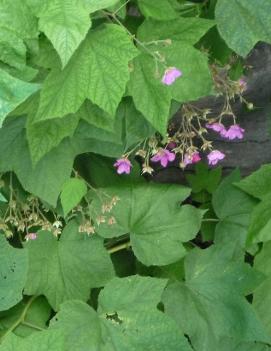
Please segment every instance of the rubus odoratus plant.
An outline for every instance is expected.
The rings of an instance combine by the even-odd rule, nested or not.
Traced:
[[[244,60],[258,41],[271,42],[271,0],[0,0],[0,324],[0,351],[34,351],[38,350],[75,351],[91,350],[104,351],[268,351],[271,347],[270,295],[271,219],[271,165],[266,165],[243,180],[238,169],[221,181],[221,166],[226,155],[212,142],[211,133],[217,133],[226,143],[244,139],[245,130],[234,111],[233,105],[237,100],[248,114],[253,108],[253,101],[248,101],[246,92],[250,89],[250,69]],[[173,164],[185,173],[186,185],[158,184],[151,181],[157,164],[164,168]],[[197,100],[207,96],[217,96],[222,102],[220,111],[212,111],[210,106],[198,107]],[[177,125],[171,119],[178,111],[180,115]]]

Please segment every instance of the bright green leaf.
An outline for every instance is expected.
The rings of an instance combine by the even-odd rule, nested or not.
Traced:
[[[206,190],[210,193],[212,194],[215,190],[217,187],[219,182],[220,182],[222,170],[221,167],[214,168],[209,170],[207,165],[203,163],[198,163],[195,167],[195,174],[188,174],[187,173],[186,178],[190,187],[191,187],[193,192],[198,193],[202,191],[202,190]]]
[[[106,224],[101,224],[98,229],[98,234],[107,238],[120,236],[127,233],[130,233],[131,244],[134,252],[138,259],[147,266],[152,265],[166,265],[174,262],[185,256],[185,250],[182,244],[194,238],[199,230],[203,212],[189,205],[180,207],[180,203],[189,195],[190,189],[174,185],[137,184],[133,186],[124,186],[117,188],[105,188],[106,192],[112,196],[117,195],[120,199],[111,212],[116,220],[116,224],[109,226]],[[100,202],[98,198],[94,204],[95,207],[100,208]]]
[[[128,85],[129,94],[133,97],[136,109],[141,112],[146,119],[150,122],[152,126],[162,134],[166,133],[169,115],[171,98],[169,90],[164,86],[155,74],[155,64],[154,59],[147,55],[142,54],[133,61],[133,70],[131,73],[131,78]],[[143,85],[145,89],[141,89]]]
[[[10,308],[19,302],[22,298],[22,292],[25,285],[26,281],[28,266],[28,261],[27,254],[26,250],[16,249],[10,246],[4,236],[0,233],[0,263],[1,261],[0,270],[0,311],[6,310]]]
[[[74,299],[78,299],[86,301],[89,297],[90,289],[96,287],[100,287],[113,277],[114,273],[111,260],[103,245],[103,241],[96,236],[88,237],[84,234],[78,232],[78,225],[74,222],[69,222],[62,234],[59,241],[49,232],[42,231],[38,233],[38,237],[35,241],[27,242],[25,245],[29,255],[29,268],[27,281],[25,289],[25,293],[31,295],[37,295],[42,294],[46,296],[53,309],[58,310],[61,303],[67,300]]]
[[[64,185],[60,196],[61,202],[63,208],[64,216],[66,217],[69,212],[76,206],[77,206],[82,199],[87,193],[87,186],[84,180],[77,178],[70,178]]]
[[[215,14],[219,32],[230,48],[234,50],[238,54],[244,57],[246,56],[258,41],[263,41],[271,43],[271,24],[270,20],[271,6],[271,2],[268,0],[253,1],[241,0],[232,0],[229,5],[229,0],[218,0],[217,2]]]
[[[129,78],[128,62],[138,53],[130,39],[123,29],[116,25],[111,24],[97,28],[89,32],[87,36],[64,69],[63,71],[59,70],[55,70],[49,75],[44,84],[41,93],[41,99],[38,114],[37,112],[36,121],[57,117],[61,117],[70,113],[75,113],[84,101],[87,98],[114,117],[118,105],[125,91],[126,84]]]
[[[39,15],[40,19],[39,24],[40,28],[52,42],[61,59],[64,68],[86,35],[90,27],[91,23],[88,10],[80,0],[47,0],[46,4]]]

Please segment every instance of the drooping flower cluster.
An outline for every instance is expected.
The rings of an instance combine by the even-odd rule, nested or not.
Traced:
[[[230,141],[243,139],[245,131],[240,125],[236,123],[236,117],[231,106],[231,102],[237,95],[241,102],[246,104],[249,109],[251,104],[246,101],[242,95],[243,92],[247,90],[247,83],[244,76],[237,81],[232,81],[227,73],[227,70],[212,66],[213,78],[218,95],[224,96],[224,104],[219,116],[211,116],[212,112],[210,109],[201,109],[191,104],[183,104],[182,109],[182,118],[179,125],[169,125],[169,132],[165,141],[159,134],[143,142],[137,147],[137,151],[133,150],[123,155],[114,165],[118,174],[130,174],[132,166],[129,156],[134,153],[142,158],[142,173],[152,174],[154,170],[151,163],[158,163],[165,168],[172,162],[178,162],[179,167],[183,169],[200,161],[206,156],[209,165],[212,166],[216,165],[225,158],[225,154],[221,151],[215,149],[206,135],[211,131],[218,133],[221,137]],[[184,74],[177,67],[169,67],[164,72],[162,79],[162,83],[166,85],[171,85]]]

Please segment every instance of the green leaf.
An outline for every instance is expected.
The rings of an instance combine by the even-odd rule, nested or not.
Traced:
[[[129,233],[133,250],[138,259],[147,266],[152,265],[166,265],[175,262],[184,256],[186,252],[182,244],[194,238],[199,230],[203,212],[189,205],[179,206],[180,202],[184,200],[189,194],[189,189],[174,185],[156,185],[137,184],[135,185],[118,187],[114,188],[106,188],[106,193],[110,195],[116,195],[121,199],[113,209],[111,213],[116,220],[116,224],[109,226],[106,224],[101,224],[97,230],[100,235],[107,238],[116,237]],[[100,201],[96,200],[93,205],[96,209],[100,208]]]
[[[206,190],[211,194],[214,192],[220,182],[222,170],[221,167],[214,168],[209,170],[207,165],[201,162],[195,165],[195,174],[187,174],[186,177],[187,180],[189,185],[194,193],[198,193],[202,191],[202,190]]]
[[[6,310],[10,308],[19,302],[22,298],[22,292],[25,285],[27,274],[28,267],[28,263],[27,252],[21,249],[16,249],[10,246],[7,241],[1,233],[0,238],[0,260],[1,264],[0,271],[0,311]]]
[[[61,141],[66,137],[71,137],[73,134],[78,124],[79,120],[79,116],[75,115],[70,115],[66,116],[61,119],[55,119],[43,121],[39,123],[32,123],[31,119],[34,117],[30,115],[27,125],[27,138],[31,156],[32,161],[34,166],[49,152],[60,144]]]
[[[88,10],[80,0],[47,0],[46,4],[39,15],[40,18],[39,23],[39,27],[52,42],[61,59],[62,65],[64,68],[86,35],[90,27],[91,23]]]
[[[40,197],[51,205],[55,206],[58,196],[65,181],[69,179],[72,168],[75,155],[79,153],[81,147],[85,146],[81,145],[81,141],[77,139],[73,143],[69,140],[65,139],[59,146],[50,152],[38,162],[33,169],[24,129],[25,119],[21,118],[10,118],[0,130],[0,137],[1,141],[0,148],[0,153],[6,157],[0,158],[0,172],[14,171],[25,189],[31,193]]]
[[[223,180],[213,195],[212,203],[215,212],[220,221],[216,227],[215,240],[217,242],[226,244],[230,242],[234,245],[244,247],[246,241],[249,223],[252,211],[257,203],[254,199],[235,187],[234,184],[240,180],[240,174],[239,170],[236,170]]]
[[[170,92],[173,99],[182,102],[192,101],[204,96],[212,94],[213,84],[208,64],[208,58],[206,54],[200,52],[190,45],[175,40],[171,45],[164,47],[159,50],[160,54],[165,57],[165,62],[168,67],[176,67],[182,71],[182,76],[178,79],[172,85],[167,87]]]
[[[171,98],[169,90],[161,82],[155,75],[155,62],[149,55],[142,54],[133,61],[133,70],[131,73],[131,78],[128,84],[128,90],[134,101],[136,109],[141,112],[154,128],[162,134],[166,133],[169,115]],[[142,89],[143,85],[145,89]]]
[[[69,212],[76,206],[79,204],[82,199],[87,193],[87,186],[83,179],[76,178],[70,178],[64,185],[60,196],[62,207],[63,207],[64,217],[66,217]]]
[[[44,332],[35,333],[26,338],[22,338],[18,337],[13,334],[9,334],[4,340],[0,347],[0,351],[46,351],[50,350],[59,351],[64,351],[64,339],[63,334],[56,331],[42,331]]]
[[[106,130],[110,132],[114,131],[115,127],[115,120],[107,113],[94,104],[89,100],[87,99],[76,114],[79,117],[97,128]]]
[[[266,277],[265,281],[256,289],[254,293],[253,304],[254,307],[261,320],[265,326],[270,335],[271,331],[271,309],[270,311],[271,301],[270,291],[271,285],[271,242],[269,242],[264,244],[262,249],[260,253],[256,257],[254,263],[255,269],[263,273]]]
[[[7,28],[11,30],[16,33],[19,37],[23,39],[27,39],[36,38],[38,35],[38,26],[37,20],[33,15],[30,10],[26,2],[27,1],[15,0],[2,0],[0,4],[0,22],[2,27]]]
[[[238,186],[237,187],[249,194],[257,198],[262,199],[269,193],[271,192],[271,164],[268,164],[261,166],[260,169],[254,172],[250,175],[234,185]]]
[[[219,338],[226,337],[234,339],[238,342],[245,341],[252,342],[256,341],[263,342],[269,342],[269,338],[252,307],[246,300],[244,296],[253,291],[262,280],[262,275],[256,272],[248,265],[242,262],[239,255],[237,260],[232,255],[232,251],[230,246],[223,245],[217,246],[215,245],[205,250],[194,249],[185,257],[185,265],[186,279],[185,283],[175,283],[168,286],[164,294],[163,299],[166,313],[176,320],[181,329],[188,335],[194,348],[201,351],[214,351],[219,349]]]
[[[161,351],[191,351],[188,342],[171,319],[161,312],[157,310],[157,305],[161,299],[162,292],[166,284],[166,280],[162,280],[154,278],[135,276],[124,278],[116,278],[109,282],[99,296],[99,306],[97,314],[91,307],[81,302],[75,301],[66,302],[62,305],[60,311],[50,325],[50,329],[55,329],[62,332],[66,337],[68,349],[77,351],[82,350],[86,347],[96,350],[98,346],[105,351],[116,350],[121,351],[134,350],[143,351],[150,349]]]
[[[21,317],[24,312],[26,311],[24,318],[24,323],[17,326],[13,331],[16,336],[26,337],[38,331],[38,328],[47,329],[47,323],[50,318],[52,310],[46,299],[42,296],[41,296],[31,301],[33,301],[29,307],[28,304],[30,300],[22,302],[11,309],[5,312],[0,314],[0,337],[4,335]]]
[[[138,0],[138,4],[139,8],[142,13],[146,18],[151,17],[160,20],[170,20],[175,19],[179,16],[177,12],[172,5],[171,1],[169,0],[164,0],[159,2],[156,0]]]
[[[59,241],[51,233],[42,231],[38,233],[38,238],[34,241],[28,242],[25,244],[29,254],[29,268],[27,281],[25,289],[25,293],[29,295],[37,295],[41,294],[46,296],[54,310],[58,310],[61,303],[67,300],[74,299],[79,299],[85,301],[89,298],[90,289],[96,287],[101,287],[114,276],[114,272],[112,263],[103,245],[103,241],[96,236],[88,237],[84,234],[78,233],[78,226],[73,220],[65,228]]]
[[[38,84],[24,82],[18,79],[13,77],[4,71],[0,69],[0,128],[6,116],[20,104],[24,101],[31,95],[37,91],[41,86]]]
[[[269,0],[254,1],[240,0],[233,0],[230,5],[227,0],[218,0],[217,2],[215,14],[217,24],[219,32],[230,48],[234,50],[238,54],[244,57],[246,56],[258,41],[263,41],[271,43],[271,25],[270,20],[271,4]]]
[[[92,13],[93,12],[110,7],[116,4],[119,0],[98,0],[100,1],[94,0],[83,0],[83,1],[87,7],[89,11],[90,12]]]
[[[125,91],[126,84],[129,78],[128,62],[138,53],[130,39],[123,29],[116,25],[111,24],[91,30],[62,72],[59,70],[54,70],[48,77],[43,85],[39,110],[36,117],[36,121],[57,117],[61,117],[70,113],[75,113],[84,101],[87,98],[114,117],[118,105]]]
[[[139,27],[137,35],[140,40],[144,42],[148,42],[152,41],[169,39],[175,41],[181,41],[186,43],[192,45],[196,44],[199,40],[209,29],[215,25],[214,21],[206,19],[189,17],[189,18],[181,17],[172,21],[163,21],[163,22],[150,19],[144,21],[143,24]]]
[[[131,73],[131,78],[128,84],[128,92],[133,98],[137,110],[141,112],[144,116],[160,133],[165,134],[168,123],[171,99],[183,102],[194,100],[211,93],[212,89],[212,81],[209,70],[207,57],[191,46],[181,42],[174,42],[170,45],[159,49],[160,54],[165,58],[166,65],[169,67],[175,67],[181,70],[183,75],[175,81],[172,86],[165,86],[161,81],[165,68],[162,64],[158,71],[154,60],[150,55],[142,54],[133,61],[133,70]]]
[[[271,193],[269,193],[255,208],[252,213],[251,218],[250,224],[248,232],[248,244],[268,241],[271,239],[271,231],[270,233],[271,227]]]

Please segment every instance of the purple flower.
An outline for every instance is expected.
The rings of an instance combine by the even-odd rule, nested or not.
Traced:
[[[130,173],[132,165],[128,158],[121,158],[119,159],[118,159],[114,165],[117,169],[117,173],[120,174],[124,174],[122,173],[128,174]]]
[[[192,153],[194,154],[188,155],[190,154],[185,154],[184,160],[183,162],[185,166],[189,164],[193,164],[198,162],[201,161],[201,156],[200,158],[199,152],[195,151],[197,152]]]
[[[37,239],[37,234],[35,233],[28,233],[25,237],[26,241],[33,240]]]
[[[230,140],[237,139],[243,139],[245,130],[238,125],[239,124],[235,124],[231,126],[230,126],[226,133],[225,133],[224,137]]]
[[[165,85],[172,85],[175,81],[178,78],[182,76],[182,72],[175,67],[171,67],[167,69],[166,70],[163,76],[162,81]]]
[[[215,123],[217,122],[213,123],[204,125],[207,126],[205,127],[219,133],[221,136],[225,136],[226,132],[227,132],[224,125],[221,123]]]
[[[218,150],[214,150],[210,152],[207,156],[209,164],[210,165],[216,165],[219,161],[224,159],[225,158],[225,154],[221,152]]]
[[[168,163],[169,162],[174,161],[176,156],[175,153],[169,151],[169,150],[161,148],[157,153],[157,154],[152,157],[151,160],[151,161],[156,162],[160,162],[160,163],[163,167],[167,167]]]

